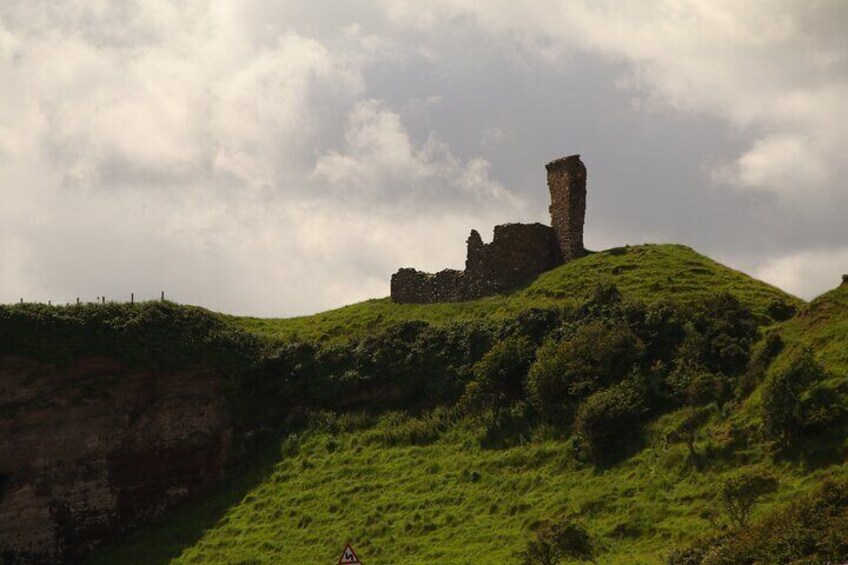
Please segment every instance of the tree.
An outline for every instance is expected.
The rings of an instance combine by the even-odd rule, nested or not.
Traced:
[[[772,373],[765,381],[762,391],[762,419],[766,434],[780,443],[782,447],[787,447],[799,438],[804,419],[802,397],[805,390],[812,384],[821,380],[824,375],[823,369],[817,364],[810,349],[804,349],[794,354],[783,368]]]
[[[580,405],[575,420],[574,429],[581,448],[595,464],[602,464],[611,462],[637,438],[641,421],[647,410],[644,393],[640,386],[631,379],[625,381],[593,394]]]
[[[645,347],[628,326],[620,323],[610,324],[592,322],[580,326],[571,338],[558,343],[550,342],[538,350],[536,361],[531,368],[528,378],[528,394],[532,403],[547,420],[561,420],[566,413],[566,405],[575,403],[597,391],[625,377],[642,357]]]
[[[521,554],[523,565],[557,565],[561,559],[569,558],[574,559],[592,559],[594,551],[591,536],[585,528],[569,519],[557,523],[546,525],[537,532],[535,539],[528,542],[527,548]]]
[[[778,480],[767,471],[762,469],[747,469],[727,476],[721,481],[720,490],[720,498],[722,506],[733,524],[737,526],[746,526],[752,507],[762,496],[774,492],[777,488]]]

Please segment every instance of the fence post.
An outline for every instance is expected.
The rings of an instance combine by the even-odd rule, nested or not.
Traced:
[[[135,303],[134,302],[134,293],[131,293],[131,304]]]
[[[161,301],[164,301],[165,299],[165,295],[164,291],[161,291]]]
[[[102,296],[101,299],[101,303],[105,305],[105,296]]]
[[[80,303],[80,299],[78,296],[76,299],[76,304],[78,307]]]

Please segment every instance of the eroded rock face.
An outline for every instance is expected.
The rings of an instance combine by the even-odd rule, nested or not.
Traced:
[[[173,371],[134,372],[107,358],[83,358],[64,368],[20,358],[0,358],[0,556],[12,562],[39,563],[76,562],[95,547],[181,503],[222,475],[230,450],[231,424],[226,410],[221,375],[202,368]]]

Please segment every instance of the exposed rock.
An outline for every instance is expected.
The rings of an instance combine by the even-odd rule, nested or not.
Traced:
[[[109,358],[82,358],[65,369],[23,358],[0,358],[0,556],[12,562],[40,563],[75,562],[100,544],[188,499],[221,475],[230,450],[230,421],[225,408],[222,378],[215,372],[200,368],[179,371],[132,372]]]

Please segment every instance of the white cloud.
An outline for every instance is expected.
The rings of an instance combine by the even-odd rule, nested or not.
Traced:
[[[381,1],[357,4],[231,3],[153,1],[134,3],[5,1],[0,13],[0,303],[24,297],[56,301],[96,295],[155,295],[164,287],[172,297],[226,311],[263,314],[304,313],[388,292],[388,275],[401,264],[431,269],[461,265],[468,230],[542,214],[505,186],[503,164],[491,157],[499,151],[551,151],[512,109],[537,102],[533,89],[542,74],[562,74],[576,85],[592,73],[571,76],[574,53],[589,53],[591,63],[614,70],[620,86],[651,116],[668,114],[717,117],[742,144],[734,154],[704,155],[704,163],[717,163],[712,177],[748,198],[772,192],[785,206],[806,208],[802,220],[816,221],[842,202],[848,171],[840,152],[848,143],[848,65],[843,26],[848,10],[842,3],[650,1],[601,2],[540,0],[520,4],[505,0]],[[808,259],[778,259],[762,272],[797,288],[827,288],[833,275]],[[494,71],[458,102],[450,85],[483,66]],[[628,235],[665,233],[655,226],[626,226]],[[605,190],[627,189],[628,176],[605,179]],[[618,119],[620,108],[597,108],[597,121]],[[591,234],[617,233],[618,226],[591,225]],[[792,269],[809,273],[810,284],[793,281]],[[589,92],[602,94],[611,84],[592,83]],[[820,240],[795,246],[821,249]],[[541,169],[536,190],[545,191]],[[588,134],[575,129],[569,140]]]
[[[841,282],[841,275],[848,273],[848,247],[840,248],[816,249],[795,253],[772,259],[756,270],[755,275],[789,292],[807,299],[811,299],[826,290],[838,286]],[[821,283],[827,281],[825,285]]]
[[[378,99],[367,98],[366,69],[378,61],[399,61],[404,55],[394,42],[353,24],[342,27],[331,42],[287,29],[268,34],[246,22],[247,13],[233,7],[161,3],[124,7],[70,2],[61,7],[20,3],[0,11],[0,82],[4,85],[0,124],[0,239],[4,274],[0,282],[0,302],[24,298],[71,302],[77,297],[153,297],[163,288],[171,298],[232,312],[300,314],[388,292],[388,275],[400,265],[461,261],[465,233],[477,220],[510,215],[521,203],[490,177],[488,163],[482,158],[460,159],[434,134],[422,142],[413,141],[400,115]]]

